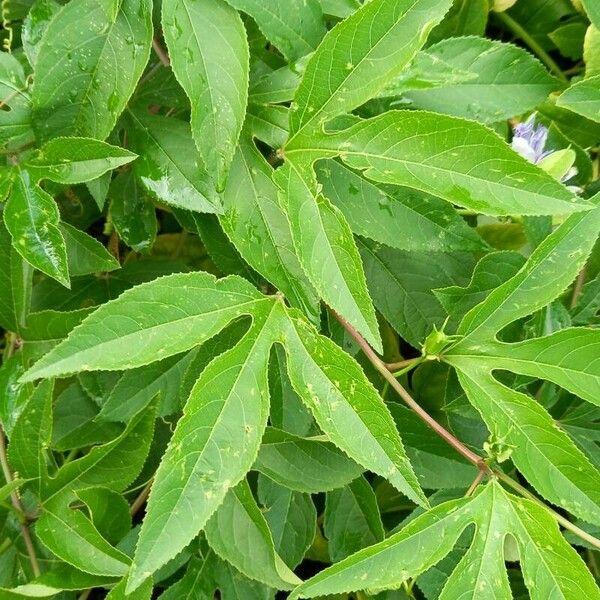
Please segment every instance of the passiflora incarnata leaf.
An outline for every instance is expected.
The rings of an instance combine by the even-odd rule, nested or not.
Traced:
[[[599,593],[590,574],[577,554],[562,537],[557,526],[545,509],[528,500],[517,498],[507,493],[496,483],[490,483],[474,497],[445,502],[413,520],[399,531],[380,543],[365,549],[324,570],[301,585],[291,594],[290,598],[307,598],[367,589],[374,590],[398,587],[403,582],[423,572],[448,554],[469,524],[475,524],[476,532],[470,547],[442,590],[441,598],[456,598],[467,590],[474,597],[488,590],[499,598],[512,598],[505,566],[503,549],[505,536],[510,535],[516,539],[523,568],[526,586],[532,598],[542,600],[552,591],[558,591],[566,598],[585,593],[596,599]]]
[[[155,478],[128,585],[133,590],[190,542],[222,502],[228,490],[240,481],[256,460],[269,411],[268,366],[270,351],[274,343],[282,344],[287,354],[287,368],[293,387],[310,409],[322,430],[332,442],[362,466],[389,479],[396,488],[421,505],[427,502],[409,463],[391,415],[357,364],[331,341],[321,336],[298,314],[285,308],[279,300],[263,296],[239,277],[230,277],[219,281],[205,273],[172,275],[129,290],[116,300],[101,307],[74,330],[71,336],[32,368],[26,378],[35,379],[44,371],[58,375],[80,370],[84,360],[87,370],[108,369],[127,354],[132,366],[147,364],[160,356],[167,357],[199,344],[242,315],[250,315],[253,321],[249,330],[237,345],[212,361],[197,381]],[[187,323],[171,340],[169,346],[151,350],[157,327]],[[132,319],[142,306],[153,304],[158,308],[146,319]],[[189,289],[203,290],[190,305]],[[201,502],[202,510],[189,511],[192,500]],[[362,439],[360,447],[351,442],[354,437]],[[102,350],[111,347],[112,359]],[[75,469],[79,460],[65,467]],[[103,332],[103,342],[97,338]]]

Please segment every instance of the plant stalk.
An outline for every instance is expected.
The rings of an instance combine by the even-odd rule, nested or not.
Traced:
[[[152,47],[160,62],[163,66],[168,67],[170,66],[170,60],[167,54],[160,44],[155,36],[152,41]]]
[[[32,569],[34,576],[39,577],[41,573],[35,550],[29,529],[26,522],[21,522],[20,527],[23,539]],[[6,438],[3,430],[0,426],[0,463],[5,480],[8,485],[14,480],[8,463],[6,451]],[[15,489],[10,495],[12,504],[16,511],[22,515],[26,514],[23,508],[23,506]]]
[[[434,431],[460,454],[480,470],[485,473],[490,473],[489,467],[481,457],[472,451],[428,414],[412,397],[389,370],[386,365],[377,355],[362,336],[340,315],[332,310],[333,314],[356,342],[375,368],[379,371],[389,384],[412,410]]]

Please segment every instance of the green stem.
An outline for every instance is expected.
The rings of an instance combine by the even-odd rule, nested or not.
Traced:
[[[425,360],[425,357],[422,356],[412,360],[408,365],[398,371],[393,372],[394,377],[399,378],[406,373],[410,371],[415,368]]]
[[[568,79],[554,60],[529,33],[525,28],[505,12],[495,13],[496,18],[504,24],[508,29],[512,33],[518,38],[522,40],[532,51],[548,68],[548,69],[564,82],[568,82]]]

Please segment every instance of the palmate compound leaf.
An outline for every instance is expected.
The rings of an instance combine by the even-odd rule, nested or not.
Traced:
[[[360,551],[321,572],[296,588],[290,596],[291,600],[362,590],[378,590],[398,587],[404,582],[419,575],[438,562],[452,550],[461,534],[473,524],[475,529],[470,546],[442,590],[439,600],[455,600],[467,598],[496,598],[500,600],[510,600],[512,596],[504,561],[504,544],[507,537],[512,536],[516,542],[525,582],[532,600],[546,600],[550,597],[576,600],[583,597],[594,599],[600,598],[600,592],[582,560],[561,535],[557,525],[546,509],[529,500],[518,498],[508,493],[496,482],[492,481],[471,497],[445,502],[419,516],[384,541]]]
[[[588,212],[572,215],[537,247],[525,264],[514,276],[490,293],[485,299],[466,314],[458,328],[463,338],[445,353],[444,360],[457,369],[460,381],[471,403],[478,409],[492,434],[499,440],[511,446],[513,462],[533,486],[548,500],[593,523],[600,523],[600,474],[563,431],[557,428],[551,416],[539,403],[526,394],[507,388],[492,376],[494,369],[503,369],[552,381],[587,400],[598,404],[597,336],[594,331],[586,329],[566,329],[549,336],[512,344],[500,343],[496,337],[497,333],[512,322],[530,314],[550,303],[564,291],[585,263],[596,241],[600,227],[600,208]]]
[[[32,367],[26,378],[57,377],[80,371],[131,369],[187,350],[206,341],[232,321],[247,314],[253,318],[251,327],[238,344],[212,361],[198,379],[157,474],[143,524],[129,582],[130,589],[135,589],[152,573],[189,543],[219,506],[230,488],[241,480],[256,459],[267,420],[269,406],[267,373],[270,350],[276,342],[286,350],[288,373],[293,386],[308,407],[325,435],[354,461],[389,480],[400,491],[419,504],[427,503],[408,461],[390,413],[357,363],[330,340],[321,336],[294,309],[287,309],[277,298],[263,296],[246,281],[234,276],[219,280],[204,272],[170,275],[136,287],[98,309],[73,330],[69,337]]]
[[[248,90],[249,52],[245,29],[239,14],[223,0],[166,0],[162,5],[162,24],[174,73],[190,99],[192,108],[191,119],[192,135],[208,172],[215,174],[218,190],[223,189],[235,151],[237,142],[245,116]]]
[[[403,69],[424,43],[430,28],[441,20],[449,3],[420,0],[415,3],[375,0],[366,4],[328,33],[308,63],[290,110],[289,138],[283,149],[284,166],[276,171],[275,180],[281,190],[281,203],[289,218],[296,253],[310,280],[321,297],[342,315],[380,352],[382,347],[358,252],[344,215],[321,195],[313,169],[316,160],[338,156],[349,166],[364,171],[365,176],[377,182],[411,187],[473,210],[494,215],[531,214],[565,214],[589,209],[587,202],[577,201],[573,194],[547,174],[515,153],[493,132],[474,122],[426,112],[392,111],[333,133],[325,133],[327,122],[350,111],[368,100]]]

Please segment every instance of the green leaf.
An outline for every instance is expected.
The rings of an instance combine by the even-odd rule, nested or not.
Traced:
[[[525,259],[520,253],[508,251],[500,251],[485,255],[476,265],[469,285],[464,287],[452,286],[434,290],[435,295],[450,316],[449,325],[451,329],[455,329],[458,324],[469,310],[483,301],[490,293],[515,275],[524,265]]]
[[[405,252],[360,239],[358,243],[366,274],[368,286],[377,308],[400,335],[416,348],[419,348],[434,326],[441,326],[446,317],[446,312],[433,293],[433,289],[448,285],[466,283],[471,272],[472,258],[467,254],[448,254],[428,252]]]
[[[63,505],[74,498],[74,491],[97,486],[103,486],[116,491],[122,491],[134,480],[140,471],[146,458],[153,433],[155,412],[152,408],[138,413],[130,422],[125,430],[117,437],[104,445],[96,446],[83,456],[65,464],[59,469],[54,477],[45,481],[41,495],[44,502],[55,502]]]
[[[576,276],[582,267],[591,251],[600,230],[600,208],[587,212],[571,216],[536,248],[525,265],[516,275],[494,290],[478,305],[469,311],[460,324],[457,332],[473,339],[484,340],[491,337],[504,327],[517,319],[528,315],[546,305],[560,295]]]
[[[214,184],[206,170],[199,163],[200,157],[193,141],[189,124],[178,119],[146,114],[139,112],[130,112],[129,116],[133,125],[130,138],[132,147],[141,156],[134,164],[134,172],[144,188],[158,200],[172,206],[200,212],[222,213],[221,202],[214,189]]]
[[[278,200],[277,188],[271,179],[273,170],[262,157],[252,142],[243,138],[233,160],[231,173],[223,194],[223,203],[224,213],[220,218],[220,222],[225,232],[249,265],[272,283],[284,294],[293,306],[301,309],[317,322],[319,313],[318,299],[312,286],[307,279],[295,254],[289,224]]]
[[[339,132],[317,136],[310,141],[315,146],[337,152],[346,164],[352,168],[363,170],[366,177],[377,182],[408,186],[437,196],[460,206],[490,215],[566,214],[591,208],[586,202],[577,199],[572,193],[546,173],[520,156],[493,132],[478,123],[435,113],[412,111],[390,111],[377,117],[363,121]],[[297,151],[288,150],[287,154],[292,160]]]
[[[258,483],[258,497],[261,504],[264,508],[264,516],[270,529],[276,551],[290,568],[296,567],[302,560],[306,552],[311,545],[315,536],[317,516],[316,510],[310,495],[294,491],[279,485],[265,476],[259,476]]]
[[[586,31],[588,28],[588,24],[584,22],[571,22],[560,26],[548,35],[548,36],[556,45],[563,56],[576,60],[582,59],[584,38]]]
[[[442,41],[418,53],[412,65],[383,91],[382,96],[400,95],[411,107],[463,117],[483,122],[493,123],[527,112],[545,100],[549,94],[561,88],[561,82],[549,74],[540,62],[524,50],[513,45],[477,37],[454,37]]]
[[[288,142],[287,147],[298,147],[309,133],[319,129],[325,122],[362,104],[375,95],[387,82],[400,73],[424,43],[431,28],[440,21],[451,4],[450,0],[418,0],[410,4],[400,4],[394,0],[375,0],[364,5],[345,20],[329,31],[308,64],[294,99],[294,109],[290,115],[290,141],[297,137],[294,143]]]
[[[3,221],[0,221],[0,263],[3,267],[0,271],[0,326],[9,331],[19,332],[24,328],[30,302],[32,270],[28,262],[24,261],[12,246],[10,234],[6,228]]]
[[[72,135],[105,139],[113,128],[119,115],[126,105],[148,60],[152,35],[151,11],[152,3],[148,0],[125,0],[117,3],[113,0],[83,0],[64,6],[46,28],[36,63],[36,80],[32,98],[34,128],[39,139],[46,140],[59,136]]]
[[[93,576],[78,570],[65,563],[61,563],[54,565],[52,569],[43,573],[40,577],[36,578],[36,584],[48,586],[57,590],[68,590],[75,591],[85,589],[91,587],[99,587],[113,583],[115,578],[97,576]]]
[[[206,524],[205,533],[208,543],[218,556],[229,562],[250,579],[257,580],[277,589],[289,589],[301,582],[285,564],[275,550],[272,536],[265,519],[254,498],[247,482],[243,479],[237,486],[229,490],[222,504]]]
[[[133,591],[151,574],[185,547],[206,524],[209,518],[224,500],[228,490],[241,480],[254,462],[267,421],[269,400],[267,375],[269,352],[272,341],[270,333],[265,324],[271,315],[271,307],[264,307],[262,314],[252,328],[235,347],[215,358],[203,372],[194,387],[155,477],[137,547],[127,589]]]
[[[487,0],[454,0],[450,9],[440,24],[433,29],[428,39],[431,44],[447,37],[460,36],[483,36],[486,29],[490,7],[490,2]]]
[[[223,189],[235,151],[236,144],[243,124],[247,101],[248,77],[248,47],[244,26],[237,12],[222,0],[166,0],[162,6],[162,24],[174,73],[189,97],[192,105],[191,122],[192,135],[208,172],[215,173],[218,189]]]
[[[25,584],[12,589],[0,588],[0,591],[6,600],[22,600],[25,598],[50,598],[55,596],[60,590],[60,589],[43,585],[43,584],[32,583],[30,584]]]
[[[44,545],[54,554],[64,561],[78,569],[94,575],[117,577],[125,575],[128,570],[129,560],[127,556],[110,545],[100,534],[89,519],[80,511],[61,504],[59,499],[52,502],[45,502],[42,515],[36,525],[36,533]]]
[[[37,155],[27,160],[23,165],[30,173],[34,179],[48,179],[55,182],[70,185],[93,180],[107,172],[133,161],[137,156],[130,151],[94,139],[79,137],[68,138],[58,137],[44,144]]]
[[[9,53],[4,52],[0,54],[0,98],[3,107],[0,111],[0,145],[8,144],[15,145],[23,144],[32,141],[33,135],[31,128],[31,100],[23,68],[17,59]]]
[[[227,563],[221,560],[211,550],[205,550],[203,560],[193,558],[188,564],[188,568],[183,578],[173,585],[161,596],[161,600],[173,600],[203,598],[213,598],[218,590],[223,600],[269,600],[272,596],[272,591],[264,585],[246,578]]]
[[[249,103],[256,105],[267,105],[271,103],[286,102],[292,100],[297,87],[300,81],[300,76],[296,69],[286,65],[278,69],[266,73],[255,79],[250,81],[249,98]]]
[[[373,546],[363,549],[319,573],[302,584],[291,593],[291,599],[314,597],[334,593],[367,589],[376,590],[399,586],[402,582],[434,565],[450,551],[469,522],[469,500],[460,499],[444,503],[431,509],[385,540]]]
[[[4,430],[9,438],[16,421],[22,412],[34,389],[31,383],[24,384],[18,381],[26,369],[27,364],[22,353],[17,353],[3,361],[0,367],[0,419]]]
[[[321,436],[305,438],[270,427],[266,431],[255,463],[252,468],[267,476],[280,485],[292,490],[308,493],[316,493],[341,487],[357,477],[364,470],[333,445]]]
[[[460,350],[452,351],[454,364],[459,364],[462,355],[470,363],[476,355],[476,363],[491,370],[509,370],[517,373],[551,381],[593,404],[600,405],[600,371],[596,360],[600,343],[600,331],[589,328],[566,328],[546,336],[509,344],[495,342],[474,347],[467,344],[461,345]]]
[[[151,249],[155,242],[157,231],[157,222],[155,208],[144,189],[141,189],[139,182],[132,172],[119,173],[112,181],[109,190],[110,203],[109,212],[109,218],[120,238],[136,252],[147,252]]]
[[[102,306],[83,321],[81,325],[73,330],[69,338],[37,362],[27,374],[26,379],[64,375],[80,371],[99,370],[120,370],[142,366],[187,350],[211,337],[245,310],[267,302],[252,286],[240,278],[232,277],[217,281],[208,273],[189,273],[166,276],[127,291],[116,300]],[[177,336],[165,337],[163,333],[172,332],[174,328],[181,333]]]
[[[596,122],[600,122],[600,75],[599,75],[582,80],[574,84],[563,93],[557,101],[557,105],[572,111]]]
[[[121,421],[126,422],[136,413],[150,403],[155,396],[159,394],[159,405],[158,414],[161,416],[173,414],[179,410],[181,402],[180,391],[183,376],[197,354],[193,351],[182,355],[176,355],[150,365],[127,371],[122,375],[106,399],[99,415],[99,419],[110,421]]]
[[[475,477],[474,467],[465,461],[460,455],[445,442],[439,438],[431,436],[431,430],[411,410],[397,403],[388,403],[387,405],[402,436],[406,451],[421,486],[426,489],[461,488],[467,488]],[[416,384],[415,380],[420,373],[415,372],[413,379],[413,388]]]
[[[58,281],[66,287],[70,286],[65,243],[59,227],[60,216],[58,208],[52,197],[32,181],[27,171],[19,171],[3,212],[4,222],[12,238],[15,250],[31,265]]]
[[[592,0],[581,0],[581,4],[583,5],[588,16],[591,22],[598,28],[600,28],[600,9],[597,4]]]
[[[600,310],[600,277],[596,278],[586,283],[582,289],[576,305],[572,311],[572,324],[577,325],[596,324],[599,310]]]
[[[456,365],[460,382],[470,401],[480,413],[493,437],[512,449],[511,457],[515,465],[539,493],[547,499],[589,522],[600,523],[600,472],[595,469],[564,432],[558,429],[552,418],[535,400],[524,394],[504,386],[495,379],[486,367],[458,360]],[[453,359],[449,359],[450,364],[455,364]]]
[[[286,59],[291,62],[314,51],[325,34],[326,30],[320,5],[318,0],[291,0],[283,4],[277,0],[226,0],[231,6],[246,13],[253,18],[267,39],[280,50]]]
[[[11,494],[15,491],[19,489],[22,485],[28,481],[25,479],[13,479],[11,482],[0,487],[0,502],[3,502],[8,499]]]
[[[8,456],[11,467],[21,477],[28,479],[41,479],[47,476],[46,452],[50,443],[52,426],[52,402],[54,386],[53,380],[47,380],[39,383],[24,407],[11,432]],[[37,482],[38,489],[41,482]]]
[[[56,399],[53,410],[54,414],[51,446],[54,450],[63,451],[71,450],[85,446],[108,442],[118,436],[123,429],[115,423],[97,422],[99,407],[89,396],[78,381],[75,381],[60,393]]]
[[[376,186],[338,161],[327,160],[318,162],[316,169],[318,179],[322,183],[324,195],[343,213],[354,233],[401,250],[416,251],[483,250],[486,245],[457,213],[446,203],[432,196],[409,189],[389,186]]]
[[[270,377],[271,401],[270,422],[273,427],[300,436],[304,436],[316,432],[314,420],[308,409],[293,388],[287,374],[285,350],[281,347],[276,347],[270,363]]]
[[[334,444],[363,467],[386,478],[401,492],[418,504],[427,506],[427,502],[405,453],[403,445],[388,409],[357,363],[329,339],[318,335],[308,323],[292,314],[285,332],[285,343],[288,373],[293,386],[311,411],[320,428]],[[360,439],[360,445],[354,441]]]
[[[23,49],[31,66],[34,67],[38,57],[40,45],[43,35],[51,20],[61,10],[61,5],[54,0],[36,0],[32,6],[23,22],[21,34]]]
[[[90,273],[105,272],[112,271],[121,267],[119,263],[98,240],[78,229],[66,223],[60,223],[60,230],[65,241],[68,263],[68,267],[70,276],[86,275]]]
[[[118,543],[130,531],[132,524],[129,505],[122,495],[107,488],[101,487],[94,487],[76,491],[77,498],[85,504],[91,521],[100,534],[108,541],[113,544]]]
[[[288,132],[288,124],[289,108],[277,105],[259,105],[251,103],[249,104],[245,122],[248,132],[258,139],[266,143],[273,148],[281,148],[284,144],[287,138]]]
[[[360,259],[351,231],[341,212],[322,196],[316,196],[317,187],[311,167],[307,165],[296,165],[289,161],[284,166],[276,171],[275,180],[281,190],[281,206],[288,215],[292,236],[299,260],[319,294],[330,306],[341,314],[377,349],[381,349],[379,330],[371,300],[368,293]]]
[[[324,532],[328,540],[328,550],[332,561],[336,563],[362,548],[383,540],[384,532],[375,494],[369,484],[362,476],[342,488],[327,493],[324,517]]]
[[[584,40],[583,56],[586,68],[585,69],[585,76],[590,77],[595,76],[600,74],[600,60],[598,52],[600,45],[600,30],[595,26],[591,24],[586,33]]]
[[[322,571],[298,587],[290,596],[290,600],[368,589],[372,590],[396,588],[409,579],[418,576],[450,552],[461,534],[469,524],[474,523],[477,531],[469,548],[445,585],[440,597],[446,600],[467,595],[473,598],[491,594],[498,598],[509,599],[511,594],[504,561],[504,539],[509,534],[516,539],[526,584],[532,600],[541,600],[554,593],[564,598],[575,598],[585,594],[598,599],[599,593],[591,575],[577,554],[562,537],[556,524],[546,510],[531,501],[517,498],[505,492],[497,483],[492,482],[472,498],[447,501],[412,520],[407,525],[384,541],[365,549]]]
[[[106,596],[106,600],[151,600],[153,589],[153,582],[151,578],[147,579],[136,591],[130,594],[126,593],[127,578],[123,578]]]

